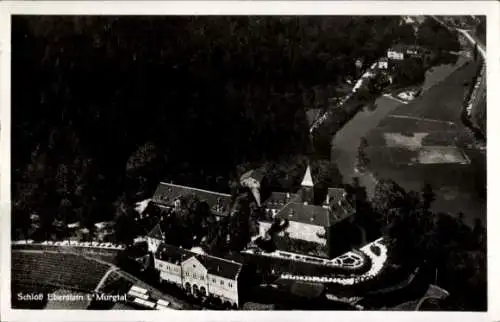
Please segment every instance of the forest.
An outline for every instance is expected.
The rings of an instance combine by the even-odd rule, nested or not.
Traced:
[[[391,264],[412,268],[418,266],[430,268],[432,275],[427,277],[430,281],[447,290],[451,295],[440,304],[441,310],[464,311],[487,311],[487,236],[486,228],[481,220],[477,219],[472,228],[464,222],[464,214],[460,213],[455,216],[443,213],[433,213],[430,208],[436,197],[435,193],[430,185],[424,184],[420,191],[406,191],[393,180],[383,179],[376,186],[374,196],[370,202],[371,209],[384,228],[382,229],[384,237],[388,244]]]
[[[252,162],[276,162],[313,153],[309,140],[305,108],[314,98],[313,86],[333,83],[355,72],[355,61],[359,56],[368,61],[380,56],[398,32],[400,17],[271,17],[213,17],[205,16],[183,17],[43,16],[14,16],[12,22],[12,158],[13,233],[26,229],[30,214],[37,213],[48,230],[55,218],[67,222],[78,220],[87,226],[98,220],[106,220],[115,217],[117,202],[132,202],[150,195],[159,181],[163,180],[225,192],[229,189],[228,181],[235,180],[236,165]]]

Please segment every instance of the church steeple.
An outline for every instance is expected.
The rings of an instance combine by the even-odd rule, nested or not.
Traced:
[[[308,163],[304,177],[301,184],[302,187],[314,187],[314,185],[311,174],[310,166]]]
[[[310,166],[309,161],[308,163],[304,177],[301,184],[301,192],[302,200],[304,203],[313,204],[314,202],[314,183],[312,178]]]

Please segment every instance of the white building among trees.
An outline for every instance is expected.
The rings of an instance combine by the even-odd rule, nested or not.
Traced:
[[[213,302],[221,304],[228,308],[237,308],[240,303],[240,294],[239,289],[240,275],[242,268],[242,264],[237,262],[212,256],[201,254],[197,254],[177,247],[162,243],[156,250],[154,258],[154,266],[160,273],[160,280],[164,283],[174,284],[182,288],[188,293],[196,297],[210,298]]]

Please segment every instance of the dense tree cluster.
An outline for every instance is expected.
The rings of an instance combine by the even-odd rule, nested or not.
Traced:
[[[128,201],[150,194],[160,179],[223,191],[228,191],[228,181],[236,164],[248,161],[275,159],[278,155],[308,152],[309,138],[304,107],[320,85],[338,82],[339,77],[355,73],[354,60],[363,56],[367,62],[382,54],[399,22],[399,17],[115,17],[15,16],[12,22],[12,142],[14,233],[27,226],[29,213],[38,212],[47,230],[55,216],[64,218],[64,223],[80,219],[86,226],[96,220],[114,218],[113,202],[123,194]]]
[[[392,87],[406,87],[421,84],[425,79],[425,74],[428,69],[435,65],[455,63],[458,56],[450,53],[460,51],[460,43],[458,39],[458,35],[431,18],[426,18],[421,24],[399,23],[391,26],[390,31],[378,30],[385,35],[387,41],[383,41],[373,45],[380,54],[376,59],[386,55],[386,50],[391,46],[396,44],[405,45],[418,45],[421,53],[415,57],[407,57],[402,62],[391,61]],[[353,97],[340,108],[330,110],[330,117],[318,128],[313,132],[313,145],[316,153],[322,157],[329,158],[331,136],[335,134],[348,120],[358,112],[361,107],[367,104],[371,107],[373,101],[389,83],[387,76],[380,72],[375,78],[365,81],[365,86],[361,87]],[[365,60],[365,65],[373,62],[373,60]]]
[[[368,142],[366,138],[362,138],[360,143],[358,147],[357,160],[356,168],[360,171],[365,171],[369,165],[369,159],[366,153],[366,149],[368,146]]]
[[[393,74],[393,81],[396,86],[400,86],[402,87],[420,84],[425,80],[426,67],[423,60],[424,59],[411,57],[396,64]]]
[[[410,24],[402,25],[398,33],[399,44],[408,45],[419,45],[421,53],[416,57],[406,57],[403,61],[395,63],[392,69],[393,73],[393,84],[399,87],[403,87],[420,84],[425,80],[425,74],[428,69],[437,65],[455,63],[457,59],[456,55],[450,54],[453,52],[458,52],[461,48],[457,32],[448,29],[433,18],[428,17],[413,30],[414,26]]]
[[[463,222],[463,214],[452,215],[441,213],[433,213],[429,209],[435,197],[431,186],[425,185],[420,193],[406,191],[392,180],[383,180],[377,185],[374,198],[372,202],[373,206],[381,215],[381,219],[386,222],[385,236],[390,248],[390,257],[393,262],[410,268],[422,265],[426,265],[436,271],[436,279],[431,281],[448,290],[451,294],[445,305],[449,309],[472,310],[486,310],[486,230],[479,219],[472,229]]]
[[[422,46],[431,49],[431,50],[440,52],[455,51],[455,52],[460,50],[460,44],[457,33],[445,27],[436,20],[431,18],[426,18],[423,23],[419,26],[417,36],[417,43]]]
[[[478,38],[479,38],[483,45],[486,45],[486,17],[484,16],[480,16],[479,21],[475,28],[475,33]]]

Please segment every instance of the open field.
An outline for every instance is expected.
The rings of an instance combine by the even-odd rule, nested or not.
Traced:
[[[464,212],[466,221],[470,223],[477,217],[486,220],[486,206],[485,194],[486,186],[486,159],[483,152],[475,148],[473,139],[469,131],[460,121],[464,95],[468,89],[468,85],[476,72],[476,64],[470,62],[461,67],[444,81],[431,89],[427,93],[410,104],[401,105],[383,120],[367,136],[369,147],[367,151],[370,162],[370,169],[377,178],[391,178],[408,190],[420,190],[424,183],[431,184],[437,195],[433,210],[453,213]]]

